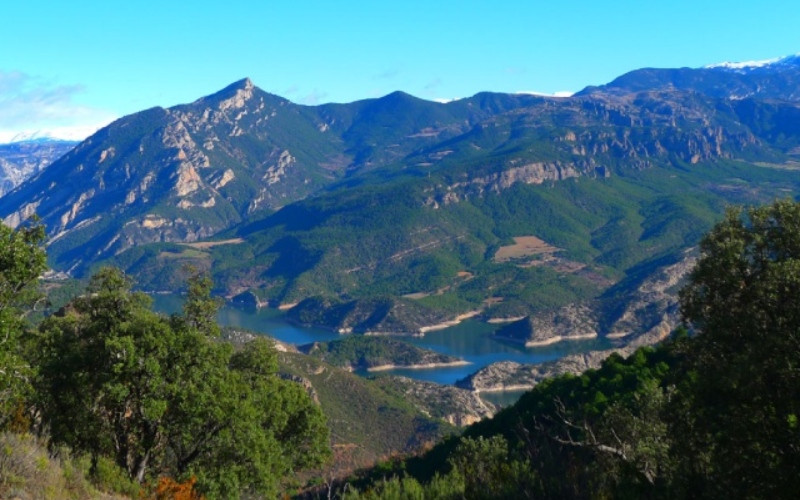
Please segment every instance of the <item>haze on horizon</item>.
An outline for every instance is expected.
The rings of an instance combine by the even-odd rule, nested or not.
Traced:
[[[800,40],[795,20],[800,18],[800,4],[773,0],[746,5],[683,0],[664,5],[630,2],[577,1],[565,6],[538,2],[503,1],[491,3],[443,1],[433,5],[417,1],[367,5],[351,0],[325,4],[313,2],[286,2],[279,4],[245,1],[222,4],[205,0],[188,3],[143,2],[122,4],[91,0],[41,6],[19,1],[6,6],[0,22],[0,43],[7,48],[0,62],[0,143],[34,133],[79,140],[118,117],[155,106],[170,106],[195,100],[246,76],[260,88],[302,104],[355,101],[401,90],[425,99],[442,100],[471,96],[481,91],[569,94],[587,86],[605,83],[628,71],[643,67],[697,67],[725,61],[763,60],[799,52]]]

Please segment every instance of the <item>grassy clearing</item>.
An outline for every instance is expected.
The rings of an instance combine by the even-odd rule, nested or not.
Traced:
[[[523,236],[519,237],[514,237],[515,244],[500,247],[494,255],[494,261],[500,263],[507,262],[515,259],[556,252],[560,249],[535,236]]]
[[[210,255],[205,252],[191,248],[178,252],[174,252],[166,251],[162,252],[158,255],[159,259],[165,259],[169,260],[180,259],[209,259]]]
[[[239,244],[244,243],[245,240],[242,238],[234,238],[230,239],[216,241],[208,241],[187,243],[183,243],[183,245],[196,249],[203,250],[212,248],[218,246],[222,245]]]

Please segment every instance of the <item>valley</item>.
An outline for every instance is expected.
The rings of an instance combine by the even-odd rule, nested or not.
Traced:
[[[128,272],[142,289],[160,293],[181,292],[189,267],[211,273],[217,294],[241,308],[278,309],[305,331],[293,343],[325,342],[341,334],[392,335],[422,346],[433,334],[460,335],[458,325],[491,325],[492,343],[516,345],[517,352],[592,350],[656,342],[679,324],[675,293],[691,268],[698,239],[731,204],[759,204],[800,190],[795,170],[800,132],[790,118],[800,113],[791,91],[784,100],[764,102],[755,94],[743,99],[720,95],[719,87],[688,92],[658,83],[672,74],[639,70],[604,87],[588,88],[571,99],[486,93],[445,104],[422,100],[401,92],[347,104],[301,106],[263,91],[247,78],[189,104],[146,110],[113,122],[14,191],[0,198],[0,213],[11,226],[36,212],[49,231],[48,253],[53,269],[80,278],[102,265],[114,265]],[[782,80],[800,69],[791,58],[774,75],[760,70],[752,75],[773,99]],[[488,365],[483,363],[416,371],[451,384]],[[537,362],[545,358],[522,354],[486,347],[492,361]],[[741,86],[742,75],[721,68],[692,70],[734,82]],[[256,331],[270,330],[253,318],[246,319]],[[642,78],[648,88],[632,88]]]
[[[110,410],[80,416],[119,431],[136,419],[146,430],[163,426],[168,433],[143,440],[178,477],[189,478],[185,464],[201,459],[205,484],[224,489],[213,455],[180,426],[208,425],[227,457],[262,446],[282,448],[283,471],[305,470],[289,482],[258,471],[236,472],[245,477],[271,477],[263,491],[328,484],[398,454],[417,456],[377,466],[411,471],[421,480],[444,467],[436,453],[489,453],[495,465],[513,454],[521,471],[531,469],[519,451],[539,439],[535,452],[572,464],[573,455],[564,449],[598,445],[591,428],[570,422],[561,394],[578,394],[587,420],[601,421],[618,441],[615,424],[636,438],[655,432],[654,443],[683,424],[661,422],[672,393],[695,382],[684,371],[685,345],[704,345],[685,329],[688,284],[695,283],[716,227],[741,231],[744,249],[766,261],[779,255],[746,238],[730,209],[773,204],[767,235],[800,194],[800,57],[791,57],[756,68],[641,69],[568,97],[483,92],[447,103],[423,100],[400,91],[356,102],[302,105],[263,90],[247,77],[187,104],[150,108],[118,119],[78,144],[17,145],[0,152],[21,164],[1,187],[0,210],[9,245],[20,238],[37,260],[25,268],[47,296],[26,313],[36,334],[8,358],[44,362],[48,403],[61,440],[92,451],[115,449],[115,462],[132,477],[147,466],[148,455],[86,434],[75,441],[61,404],[62,348],[81,358],[81,376],[95,375],[92,356],[103,349],[107,380],[124,372],[130,377],[103,391]],[[128,383],[163,375],[162,394],[133,412]],[[649,462],[621,469],[631,485],[653,484]],[[531,419],[514,423],[528,441],[515,450],[503,446],[521,439],[510,426],[494,432],[517,413]],[[312,452],[308,461],[290,442],[295,421]],[[244,430],[224,416],[229,408],[254,425]],[[36,401],[3,417],[19,424]],[[762,263],[751,255],[720,273]],[[796,414],[777,416],[795,433]],[[414,471],[416,461],[436,461],[436,468]],[[779,291],[767,290],[752,300],[768,302]],[[298,413],[261,415],[285,405]],[[448,474],[473,458],[448,462]],[[625,462],[644,448],[616,453]],[[215,377],[205,378],[198,362],[201,358]],[[185,393],[181,369],[193,377]],[[494,441],[469,441],[483,432]],[[638,427],[647,418],[657,423],[643,430]],[[757,227],[761,212],[747,212]],[[541,482],[542,491],[563,491]],[[267,421],[278,430],[266,437]],[[723,299],[739,289],[730,284]],[[202,408],[223,405],[207,415]]]

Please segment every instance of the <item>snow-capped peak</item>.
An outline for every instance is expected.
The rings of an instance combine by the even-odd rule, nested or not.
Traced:
[[[107,123],[100,125],[85,125],[58,127],[54,127],[43,129],[18,131],[20,130],[8,130],[0,129],[0,144],[37,141],[81,141],[94,133]]]
[[[705,69],[718,69],[716,68],[735,70],[747,70],[765,67],[786,62],[792,59],[796,59],[800,54],[800,53],[790,56],[785,56],[762,60],[758,60],[737,62],[726,62],[716,63],[704,66]]]
[[[26,131],[17,133],[7,138],[5,142],[9,143],[26,142],[44,141],[61,140],[46,131]]]

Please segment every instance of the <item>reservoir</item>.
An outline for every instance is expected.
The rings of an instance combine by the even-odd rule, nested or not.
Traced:
[[[594,339],[560,342],[548,346],[529,348],[516,344],[495,339],[491,334],[501,326],[471,320],[467,320],[457,325],[441,330],[429,332],[422,337],[393,337],[406,341],[419,347],[462,358],[471,363],[467,365],[426,369],[399,369],[380,372],[444,384],[453,384],[457,381],[492,363],[500,361],[513,361],[521,363],[539,363],[557,359],[566,355],[611,347],[611,343],[604,339]],[[329,330],[295,325],[287,321],[282,313],[274,309],[247,310],[224,304],[219,310],[218,321],[223,326],[237,327],[268,335],[283,342],[298,345],[319,341],[328,341],[343,338],[340,334]],[[183,299],[174,295],[154,295],[154,310],[167,314],[180,311]],[[522,392],[515,391],[511,393],[483,394],[487,399],[501,403],[517,399]]]

